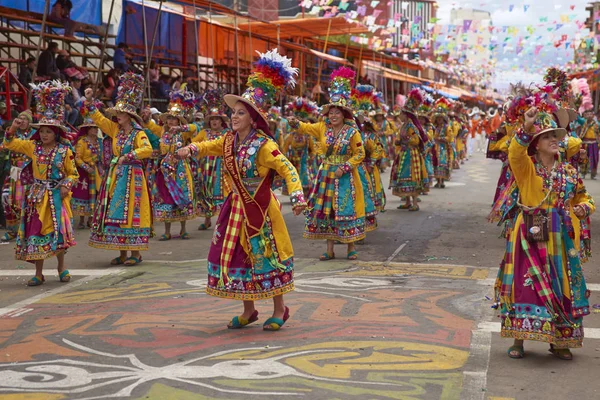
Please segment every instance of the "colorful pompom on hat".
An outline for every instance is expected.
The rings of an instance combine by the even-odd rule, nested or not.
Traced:
[[[82,112],[82,116],[83,120],[82,124],[78,126],[81,134],[81,129],[86,130],[85,128],[93,127],[97,127],[92,118],[90,113],[86,111],[87,112]],[[95,108],[99,110],[103,107],[103,103],[101,101],[95,100],[94,103]]]
[[[57,80],[43,82],[37,85],[30,84],[36,105],[35,116],[38,122],[31,126],[37,128],[44,126],[53,126],[58,128],[66,134],[70,131],[65,124],[65,105],[64,101],[67,94],[72,90],[70,86]]]
[[[232,109],[239,100],[248,105],[256,111],[267,125],[268,121],[268,111],[274,104],[280,94],[288,87],[293,88],[296,82],[294,77],[298,74],[298,69],[291,66],[291,59],[281,55],[280,55],[276,49],[263,53],[257,52],[259,55],[259,59],[254,65],[254,69],[247,81],[247,89],[241,96],[230,94],[224,95],[224,101]]]
[[[449,111],[450,110],[452,105],[448,99],[444,97],[440,97],[435,103],[433,107],[432,114],[432,119],[436,119],[438,117],[443,117],[444,119],[448,119],[448,115]]]
[[[274,106],[269,109],[268,117],[268,121],[276,123],[280,121],[281,119],[281,111],[280,107]]]
[[[295,100],[288,104],[288,110],[291,111],[296,118],[304,122],[316,120],[316,115],[318,111],[317,105],[305,98],[297,97]]]
[[[169,93],[170,100],[167,109],[167,111],[159,116],[160,120],[166,123],[168,117],[173,117],[179,120],[180,124],[187,124],[187,119],[191,114],[195,104],[195,96],[193,92],[182,89],[181,90],[173,91]]]
[[[430,95],[425,95],[423,98],[423,102],[419,107],[417,112],[417,116],[423,118],[427,119],[429,122],[431,110],[434,103],[433,97]]]
[[[345,67],[341,67],[334,71],[333,71],[330,77],[329,96],[330,102],[322,107],[322,114],[327,115],[331,107],[338,107],[346,111],[351,115],[353,114],[350,98],[356,74],[352,69]]]
[[[411,90],[408,95],[405,104],[400,111],[412,114],[416,116],[419,108],[422,104],[424,100],[424,93],[420,89],[414,88],[416,89]]]
[[[201,103],[200,108],[205,118],[220,117],[226,124],[229,119],[227,112],[226,105],[223,99],[225,93],[220,89],[212,89],[205,92],[201,99]]]
[[[353,89],[352,88],[351,97],[351,103],[356,112],[365,115],[367,115],[376,109],[377,103],[376,105],[375,89],[372,85],[360,84]]]
[[[143,120],[137,113],[137,109],[141,106],[143,98],[144,86],[144,79],[141,75],[130,72],[126,72],[120,76],[120,78],[115,105],[116,106],[106,109],[106,115],[113,118],[119,112],[127,113],[141,125],[143,125]]]

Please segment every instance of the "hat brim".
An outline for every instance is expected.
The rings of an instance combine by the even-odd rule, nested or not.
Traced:
[[[167,112],[168,113],[162,113],[158,118],[164,123],[166,123],[169,117],[175,118],[182,124],[187,124],[187,120],[183,116],[175,115],[171,114]]]
[[[53,124],[43,123],[38,123],[34,124],[31,124],[31,127],[34,128],[38,129],[45,126],[50,127],[55,127],[61,129],[65,134],[69,133],[69,131],[67,127],[62,125]]]
[[[559,141],[563,140],[566,136],[568,132],[567,131],[566,129],[559,127],[557,128],[551,128],[545,129],[537,133],[533,136],[533,138],[530,143],[533,143],[533,141],[543,134],[549,132],[556,131],[558,138]]]
[[[145,124],[140,116],[135,113],[130,112],[121,110],[118,110],[113,107],[106,109],[105,113],[108,117],[112,118],[117,116],[117,113],[122,112],[127,114],[138,122],[142,127],[146,125]]]
[[[78,126],[77,129],[80,129],[93,127],[99,128],[98,127],[97,125],[92,123],[93,124],[83,124]]]
[[[570,123],[570,119],[569,114],[567,110],[563,108],[560,108],[553,113],[556,118],[558,121],[558,126],[561,128],[566,129]]]
[[[329,112],[332,107],[339,108],[344,110],[353,115],[353,109],[347,106],[344,106],[337,104],[330,103],[323,106],[322,107],[321,114],[325,116],[328,115]]]
[[[259,109],[256,105],[244,98],[240,96],[231,94],[227,94],[222,97],[229,108],[233,109],[235,105],[239,102],[241,102],[251,107],[255,111],[257,112],[267,126],[268,126],[268,118],[264,115],[263,111]]]

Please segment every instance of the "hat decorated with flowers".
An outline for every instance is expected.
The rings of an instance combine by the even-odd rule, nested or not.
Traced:
[[[419,108],[422,104],[424,99],[424,93],[420,89],[416,88],[411,90],[408,95],[405,103],[401,110],[403,112],[410,113],[414,115],[417,115]]]
[[[143,125],[143,120],[137,113],[137,108],[140,107],[143,99],[144,85],[144,79],[141,75],[130,72],[126,72],[120,76],[119,85],[117,91],[115,106],[107,109],[106,114],[110,117],[116,116],[117,113],[121,112],[129,114],[133,118],[140,124]]]
[[[36,104],[35,117],[39,121],[31,126],[37,128],[44,126],[53,126],[58,128],[66,134],[69,130],[65,123],[65,96],[72,90],[70,86],[57,80],[43,82],[39,84],[31,84],[33,96]]]
[[[315,120],[318,109],[317,105],[305,98],[301,97],[297,97],[295,100],[288,104],[288,110],[290,110],[296,118],[304,122]]]
[[[195,104],[195,97],[194,93],[185,89],[173,91],[169,93],[170,100],[166,112],[161,114],[159,117],[161,121],[166,122],[169,117],[177,118],[181,124],[187,124],[187,118],[191,113]]]
[[[341,67],[331,73],[330,78],[329,94],[330,102],[322,107],[322,114],[327,115],[331,107],[338,107],[352,114],[352,110],[350,102],[350,97],[354,83],[356,74],[352,69],[345,67]]]
[[[279,122],[281,119],[281,111],[280,107],[274,106],[269,109],[268,118],[269,122]]]
[[[78,128],[81,132],[82,129],[85,130],[90,127],[97,127],[97,126],[91,117],[91,114],[85,110],[82,114],[83,120],[82,124],[79,125]],[[103,103],[101,101],[95,100],[94,99],[93,104],[97,110],[101,109],[103,107]]]
[[[419,107],[417,111],[417,116],[428,120],[430,119],[430,115],[434,101],[433,97],[431,95],[427,94],[423,96],[423,102]]]
[[[205,118],[220,117],[226,123],[229,119],[227,112],[226,105],[223,99],[223,97],[225,94],[223,90],[219,89],[212,89],[205,92],[204,94],[200,99],[200,108]]]
[[[257,52],[259,55],[259,59],[254,65],[254,69],[248,78],[247,83],[247,88],[241,96],[230,94],[224,95],[224,101],[232,109],[239,100],[246,104],[256,111],[266,124],[268,123],[268,111],[274,104],[281,92],[288,88],[293,88],[296,82],[294,77],[298,74],[298,69],[291,66],[291,59],[278,53],[276,49],[263,53]]]
[[[448,119],[448,113],[452,106],[450,102],[447,98],[443,97],[440,97],[434,104],[432,112],[432,119],[435,119],[439,117],[443,117],[444,119]]]

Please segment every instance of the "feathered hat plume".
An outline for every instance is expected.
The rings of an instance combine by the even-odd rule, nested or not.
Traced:
[[[328,114],[330,107],[339,107],[347,111],[352,115],[352,110],[350,106],[350,97],[352,89],[353,88],[356,74],[352,69],[345,67],[341,67],[331,73],[330,78],[329,94],[330,98],[330,103],[322,107],[323,114]]]

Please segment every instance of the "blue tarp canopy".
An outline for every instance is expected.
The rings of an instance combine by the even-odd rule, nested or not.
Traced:
[[[102,0],[71,0],[73,7],[71,11],[71,19],[84,23],[95,25],[101,25],[102,21],[101,17],[102,5]],[[21,10],[35,12],[43,14],[46,1],[44,0],[0,0],[0,6]],[[55,0],[51,0],[50,4],[50,8],[54,5]]]
[[[154,54],[152,58],[161,60],[166,59],[168,64],[180,65],[185,46],[187,57],[187,63],[196,64],[196,49],[194,21],[185,18],[181,15],[163,7],[159,21],[154,46]],[[133,1],[123,0],[123,11],[116,42],[124,42],[132,48],[145,49],[142,5]],[[147,44],[149,48],[152,42],[152,36],[155,28],[158,12],[155,7],[145,6]],[[184,35],[184,22],[186,26],[187,35]],[[186,36],[186,40],[184,44],[184,36]]]

